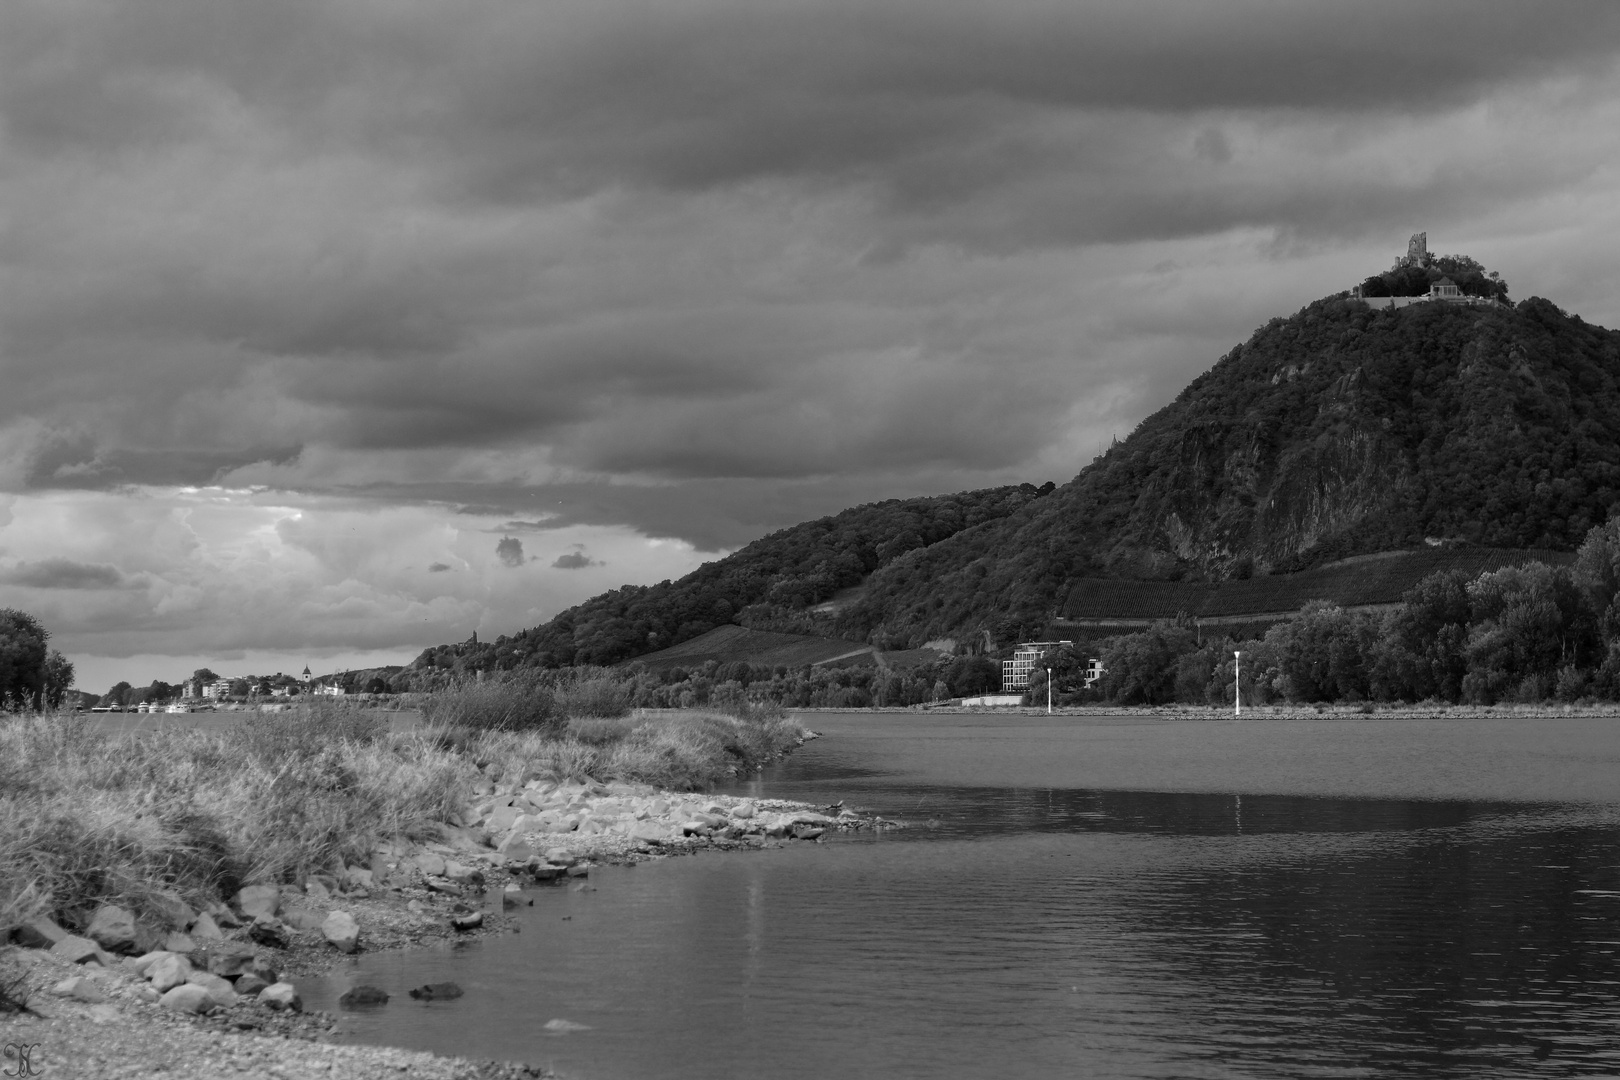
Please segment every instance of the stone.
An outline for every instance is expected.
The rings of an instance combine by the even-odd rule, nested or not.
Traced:
[[[133,995],[138,1003],[149,1005],[159,1003],[162,994],[149,985],[141,985],[134,990]]]
[[[102,905],[95,911],[85,935],[107,950],[115,952],[133,952],[136,940],[136,926],[133,914],[126,909],[115,905]]]
[[[50,952],[67,960],[71,963],[83,963],[94,961],[105,967],[113,967],[115,959],[95,942],[87,938],[69,934],[65,936],[51,947]]]
[[[180,932],[188,931],[192,927],[198,916],[177,892],[169,890],[158,890],[146,895],[146,908],[159,918],[168,929]]]
[[[321,927],[325,940],[339,951],[346,954],[352,954],[358,950],[359,927],[357,922],[350,913],[339,911],[332,911],[327,917]]]
[[[289,907],[282,912],[281,919],[285,924],[299,930],[319,930],[322,926],[326,917],[320,913],[304,907]]]
[[[457,984],[453,982],[440,982],[427,985],[409,990],[409,996],[418,1000],[448,1000],[461,997],[464,993],[463,989]]]
[[[350,865],[345,871],[347,886],[350,890],[361,889],[369,891],[376,886],[373,871],[368,868]]]
[[[187,934],[176,931],[168,933],[164,942],[164,950],[179,953],[190,953],[196,951],[198,944]]]
[[[444,876],[448,879],[459,884],[482,884],[484,880],[483,874],[476,869],[455,861],[446,861]]]
[[[261,990],[257,997],[258,1003],[274,1011],[302,1012],[302,1002],[295,987],[291,983],[277,982]]]
[[[201,971],[193,971],[186,980],[186,985],[202,986],[216,1005],[227,1008],[235,1003],[237,994],[231,983],[220,976]]]
[[[483,823],[485,828],[491,831],[504,831],[509,830],[517,819],[523,815],[523,809],[513,806],[497,806],[489,812]]]
[[[525,814],[518,817],[513,823],[511,830],[514,834],[522,834],[545,831],[546,825],[546,820],[542,815]]]
[[[286,926],[274,917],[261,917],[255,918],[249,929],[249,938],[259,944],[280,949],[288,948],[290,939]]]
[[[152,966],[160,961],[176,954],[166,950],[159,950],[136,957],[127,958],[124,962],[124,966],[129,970],[142,977],[146,977]]]
[[[58,942],[69,936],[68,932],[49,917],[40,917],[16,926],[11,933],[12,942],[24,948],[41,949],[50,949]]]
[[[483,925],[483,912],[473,912],[466,915],[452,917],[451,922],[453,929],[459,932],[465,932],[479,928]]]
[[[589,873],[589,868],[587,864],[583,863],[577,863],[566,870],[567,877],[586,877]]]
[[[744,801],[732,808],[730,816],[736,819],[748,820],[754,818],[757,812],[755,805],[750,801]]]
[[[273,984],[256,975],[250,974],[244,974],[237,978],[233,986],[236,993],[242,997],[256,998],[260,991]]]
[[[510,835],[497,847],[497,851],[509,861],[525,862],[536,856],[536,852],[523,838],[523,834],[515,832]]]
[[[228,978],[235,977],[251,970],[256,960],[256,951],[249,946],[238,943],[230,943],[212,951],[207,960],[207,971]]]
[[[225,905],[216,901],[206,905],[204,913],[210,916],[217,926],[221,928],[235,928],[241,926],[241,922],[231,910]]]
[[[95,981],[83,976],[74,976],[55,984],[51,989],[52,994],[91,1004],[107,1001],[107,995]]]
[[[432,877],[443,876],[446,866],[446,860],[440,855],[429,852],[425,852],[416,856],[414,861],[417,868],[424,876]]]
[[[367,985],[361,985],[350,989],[340,996],[339,1003],[342,1007],[348,1008],[386,1004],[389,999],[388,993],[378,988]]]
[[[535,867],[530,871],[537,882],[548,882],[555,881],[566,873],[566,867],[548,865],[540,865]]]
[[[251,885],[240,889],[236,895],[236,905],[245,920],[254,921],[260,918],[272,918],[279,912],[281,898],[280,889],[273,885]]]
[[[836,825],[836,819],[823,814],[811,812],[800,812],[791,816],[791,823],[796,825],[827,826]]]
[[[305,893],[311,899],[318,902],[329,900],[332,891],[327,889],[324,883],[312,877],[305,885]]]
[[[713,830],[702,820],[690,820],[681,822],[680,828],[683,835],[708,836]]]
[[[669,803],[662,799],[655,799],[647,805],[647,811],[651,816],[660,817],[668,815],[670,811]]]
[[[270,964],[267,958],[256,955],[252,963],[243,975],[253,975],[263,980],[267,983],[273,984],[280,981],[277,970]]]
[[[792,834],[796,839],[807,840],[813,840],[822,836],[825,831],[823,828],[806,825],[795,825],[792,830]]]
[[[189,960],[183,956],[171,954],[147,968],[145,976],[155,989],[162,993],[185,983],[193,973],[194,969]]]
[[[427,881],[426,885],[431,891],[451,895],[459,895],[462,891],[461,887],[452,882],[439,878],[434,878]]]
[[[207,943],[215,942],[224,940],[224,935],[212,914],[205,912],[198,915],[190,930],[190,936],[197,941]]]
[[[159,1003],[163,1007],[191,1013],[206,1013],[216,1007],[217,1003],[205,987],[192,984],[181,984],[162,994]]]

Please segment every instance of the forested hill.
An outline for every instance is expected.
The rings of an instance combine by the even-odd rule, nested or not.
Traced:
[[[492,642],[442,646],[424,651],[410,670],[440,669],[447,674],[479,669],[615,663],[681,643],[724,624],[739,622],[755,628],[831,634],[835,629],[830,602],[837,593],[858,585],[875,571],[914,550],[925,549],[967,529],[1007,517],[1050,493],[1056,486],[1026,484],[933,497],[892,500],[859,507],[773,533],[678,580],[650,586],[625,586],[562,612],[547,623]]]
[[[1222,580],[1305,569],[1348,556],[1443,543],[1570,551],[1620,496],[1620,333],[1585,323],[1542,298],[1498,303],[1506,285],[1481,276],[1477,303],[1424,302],[1382,310],[1342,293],[1268,323],[1062,488],[1032,485],[874,504],[774,533],[677,581],[615,590],[562,613],[548,623],[491,644],[440,647],[423,653],[412,669],[610,664],[680,643],[730,621],[756,629],[824,634],[901,650],[942,638],[1004,644],[1042,636],[1077,580]]]
[[[1002,520],[962,533],[889,564],[873,575],[860,601],[841,614],[840,632],[889,648],[988,629],[997,644],[1039,634],[1079,578],[1221,579],[1302,569],[1347,556],[1444,542],[1571,551],[1620,496],[1620,333],[1590,325],[1538,297],[1516,305],[1429,302],[1383,311],[1343,295],[1314,302],[1290,318],[1273,319],[1068,484]]]

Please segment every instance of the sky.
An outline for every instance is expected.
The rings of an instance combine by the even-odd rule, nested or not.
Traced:
[[[1069,478],[1262,324],[1389,266],[1420,229],[1436,253],[1466,253],[1504,275],[1516,300],[1539,294],[1593,322],[1620,327],[1620,4],[1457,2],[910,0],[457,0],[10,0],[0,8],[0,603],[40,617],[88,690],[180,677],[203,665],[226,675],[405,663],[427,645],[516,632],[607,588],[676,577],[773,530],[876,499]]]

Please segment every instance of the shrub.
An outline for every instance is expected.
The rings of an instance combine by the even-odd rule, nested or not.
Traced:
[[[575,676],[560,683],[556,691],[559,707],[570,717],[616,718],[627,715],[631,709],[632,689],[618,678],[610,674]]]
[[[533,675],[513,674],[479,681],[463,682],[425,696],[418,706],[425,722],[431,726],[458,727],[482,731],[560,731],[566,719],[553,692]]]

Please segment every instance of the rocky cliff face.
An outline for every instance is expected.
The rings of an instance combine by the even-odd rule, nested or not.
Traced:
[[[1006,634],[1037,632],[1070,580],[1097,576],[1218,579],[1301,569],[1337,558],[1445,540],[1499,547],[1572,549],[1620,497],[1620,333],[1586,324],[1538,298],[1514,307],[1429,303],[1380,312],[1342,296],[1316,302],[1289,319],[1274,319],[1065,487],[1003,520],[963,532],[875,575],[845,628],[891,645],[983,628]]]

